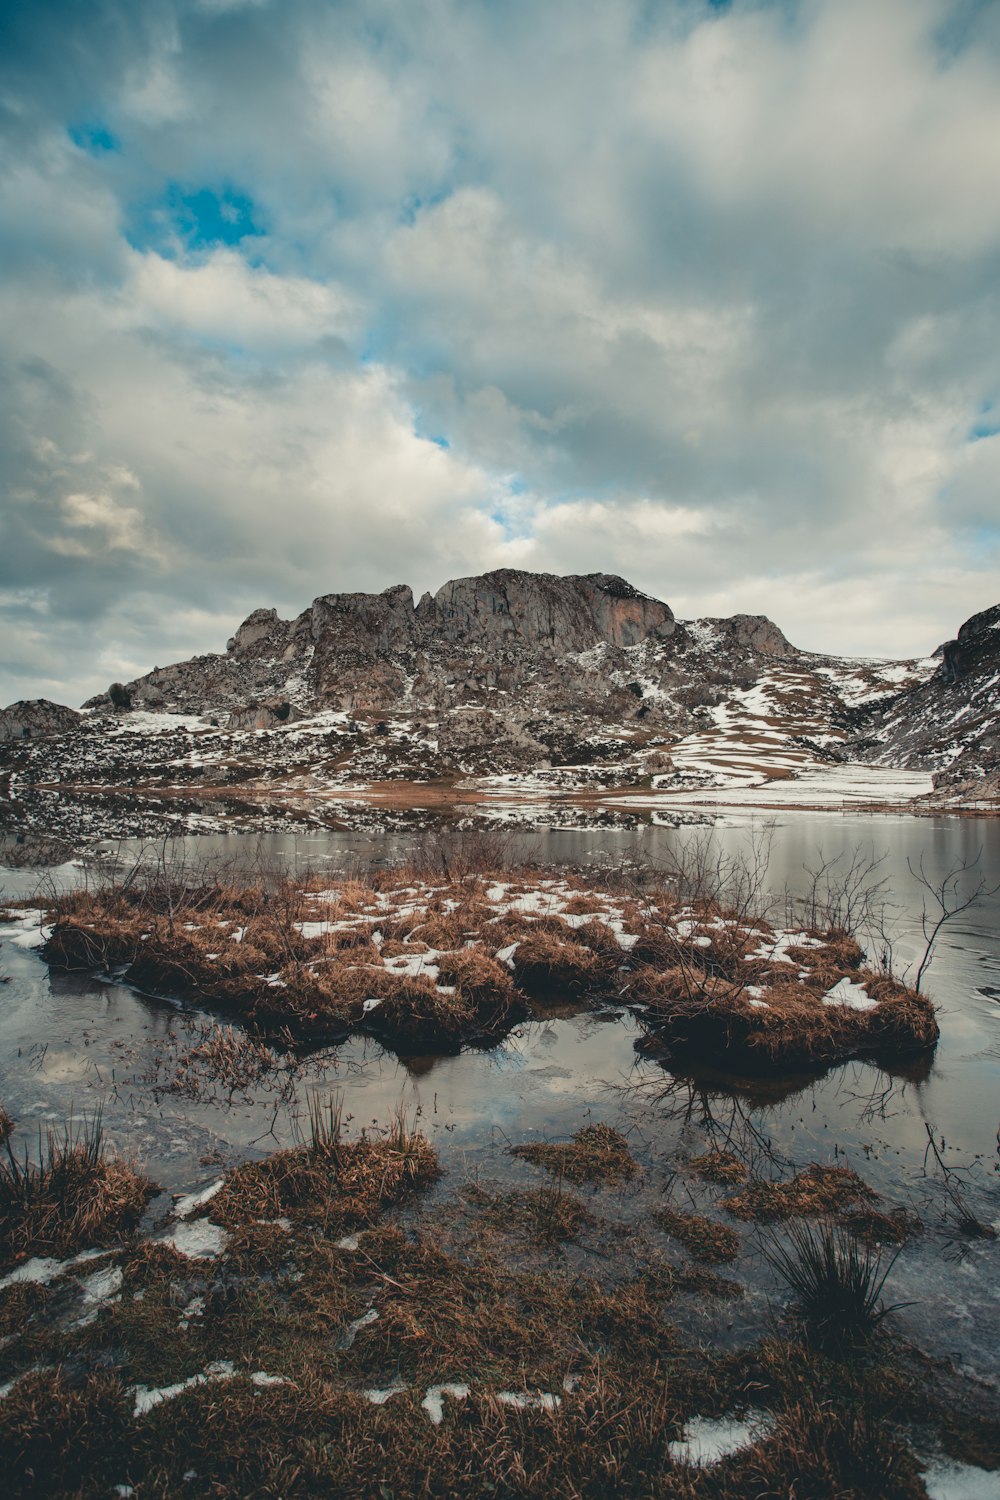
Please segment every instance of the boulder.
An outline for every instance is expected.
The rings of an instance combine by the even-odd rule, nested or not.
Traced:
[[[17,701],[0,712],[0,741],[5,741],[40,738],[74,732],[82,722],[81,714],[69,707],[44,699]]]

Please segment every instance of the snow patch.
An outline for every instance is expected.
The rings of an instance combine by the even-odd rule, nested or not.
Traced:
[[[470,1386],[465,1383],[448,1383],[431,1386],[427,1391],[421,1403],[422,1408],[434,1425],[440,1425],[443,1419],[443,1397],[448,1396],[456,1400],[466,1399],[470,1393]]]
[[[842,1006],[858,1011],[870,1011],[876,1009],[878,1002],[869,996],[862,985],[845,978],[840,980],[823,998],[824,1006]]]

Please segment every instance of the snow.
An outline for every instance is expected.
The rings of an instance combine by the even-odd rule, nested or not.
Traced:
[[[161,1388],[151,1388],[140,1384],[135,1386],[132,1391],[134,1398],[134,1416],[137,1418],[146,1414],[156,1406],[167,1400],[173,1399],[187,1390],[214,1381],[232,1378],[235,1374],[235,1368],[230,1361],[217,1361],[208,1365],[204,1371],[191,1376],[182,1381]]]
[[[829,807],[838,809],[851,805],[896,805],[928,794],[934,789],[930,771],[909,771],[886,767],[845,763],[834,765],[805,766],[798,775],[791,775],[784,779],[768,779],[761,774],[745,775],[742,779],[734,776],[730,785],[673,791],[655,800],[678,805],[781,807]],[[624,797],[615,799],[615,806],[649,805],[646,799]],[[666,777],[655,777],[654,787],[664,793]],[[759,764],[764,758],[756,753],[753,758]]]
[[[368,1389],[363,1392],[364,1397],[374,1405],[380,1406],[385,1404],[395,1395],[403,1393],[408,1389],[405,1383],[397,1382],[388,1387],[380,1389]]]
[[[448,1396],[456,1400],[466,1399],[470,1393],[470,1386],[465,1383],[448,1383],[432,1386],[428,1389],[420,1405],[434,1425],[440,1425],[443,1419],[443,1397]]]
[[[548,1393],[522,1393],[507,1391],[501,1391],[496,1393],[496,1398],[499,1403],[519,1410],[536,1409],[552,1412],[561,1404],[561,1397]]]
[[[746,955],[749,960],[763,960],[773,963],[779,962],[791,964],[795,962],[788,955],[788,950],[793,947],[799,948],[822,947],[821,941],[803,932],[777,932],[770,938],[762,938],[760,945]]]
[[[440,956],[439,950],[429,949],[423,952],[412,955],[401,955],[383,960],[384,968],[398,977],[426,977],[434,980],[438,979],[439,969],[434,960]]]
[[[183,1196],[177,1200],[174,1206],[174,1216],[179,1219],[184,1219],[188,1217],[198,1208],[210,1201],[224,1187],[224,1179],[219,1179],[202,1189]]]
[[[228,1235],[224,1229],[205,1219],[198,1220],[181,1222],[169,1233],[159,1237],[159,1242],[171,1246],[184,1256],[195,1259],[212,1259],[223,1253],[228,1243]]]
[[[753,1443],[766,1427],[767,1420],[763,1413],[752,1412],[745,1419],[696,1417],[686,1424],[684,1438],[667,1444],[671,1459],[698,1467],[709,1466]]]
[[[133,710],[116,718],[107,726],[110,734],[144,734],[183,730],[188,732],[213,730],[217,728],[201,715],[193,714],[158,712],[146,710]]]
[[[0,1279],[0,1289],[23,1282],[47,1286],[66,1271],[76,1266],[112,1253],[106,1249],[90,1249],[64,1261],[60,1261],[49,1257],[35,1257],[28,1260]]]
[[[84,1299],[84,1311],[73,1327],[80,1328],[87,1326],[95,1320],[104,1306],[119,1302],[123,1278],[122,1268],[116,1266],[111,1266],[91,1274],[79,1283]]]
[[[362,1316],[348,1325],[338,1345],[339,1351],[345,1351],[351,1348],[359,1332],[379,1319],[379,1312],[374,1308],[369,1308]]]
[[[130,1389],[134,1399],[133,1416],[138,1418],[165,1401],[173,1399],[187,1390],[210,1383],[232,1379],[245,1372],[238,1372],[231,1361],[222,1360],[209,1363],[204,1370],[176,1383],[158,1388],[151,1388],[140,1384]],[[271,1374],[263,1371],[249,1372],[249,1380],[260,1389],[288,1383],[285,1377]]]
[[[1000,1500],[1000,1473],[954,1460],[940,1460],[929,1464],[922,1477],[930,1500]]]
[[[840,980],[823,998],[824,1006],[842,1006],[858,1011],[870,1011],[876,1009],[878,1002],[869,996],[862,985],[845,978]]]
[[[26,912],[9,924],[4,924],[4,936],[15,948],[32,949],[39,947],[50,939],[53,930],[51,925],[45,925],[43,913],[35,910]],[[7,936],[11,927],[16,929],[12,936]]]

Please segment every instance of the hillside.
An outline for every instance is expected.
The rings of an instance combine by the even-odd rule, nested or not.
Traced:
[[[106,836],[115,826],[140,834],[167,827],[276,827],[418,818],[432,805],[465,816],[558,820],[569,803],[604,822],[722,805],[827,807],[900,805],[914,798],[948,806],[997,796],[1000,607],[974,617],[932,658],[885,661],[831,657],[800,651],[763,615],[678,622],[669,607],[610,574],[562,577],[504,570],[451,582],[416,602],[409,588],[322,596],[292,621],[264,608],[251,613],[222,651],[159,668],[91,700],[80,714],[43,702],[15,705],[0,717],[0,810],[5,826],[70,824],[90,837]]]

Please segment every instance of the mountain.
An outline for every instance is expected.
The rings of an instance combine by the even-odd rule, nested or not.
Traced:
[[[969,801],[1000,798],[1000,604],[966,619],[954,640],[946,642],[936,651],[937,668],[928,679],[896,694],[884,702],[873,702],[859,709],[849,723],[848,753],[871,763],[929,769],[934,773],[935,791],[944,797]]]
[[[608,573],[562,577],[505,569],[452,581],[416,602],[409,588],[321,596],[291,621],[269,608],[253,611],[222,651],[161,667],[90,700],[80,716],[51,704],[14,705],[0,720],[0,827],[61,822],[99,834],[113,826],[150,834],[163,827],[258,826],[358,821],[360,808],[425,809],[434,799],[465,816],[498,816],[514,802],[582,807],[605,822],[722,804],[823,807],[958,803],[996,797],[1000,606],[974,617],[932,658],[885,661],[831,657],[799,650],[764,615],[678,621],[669,606]]]

